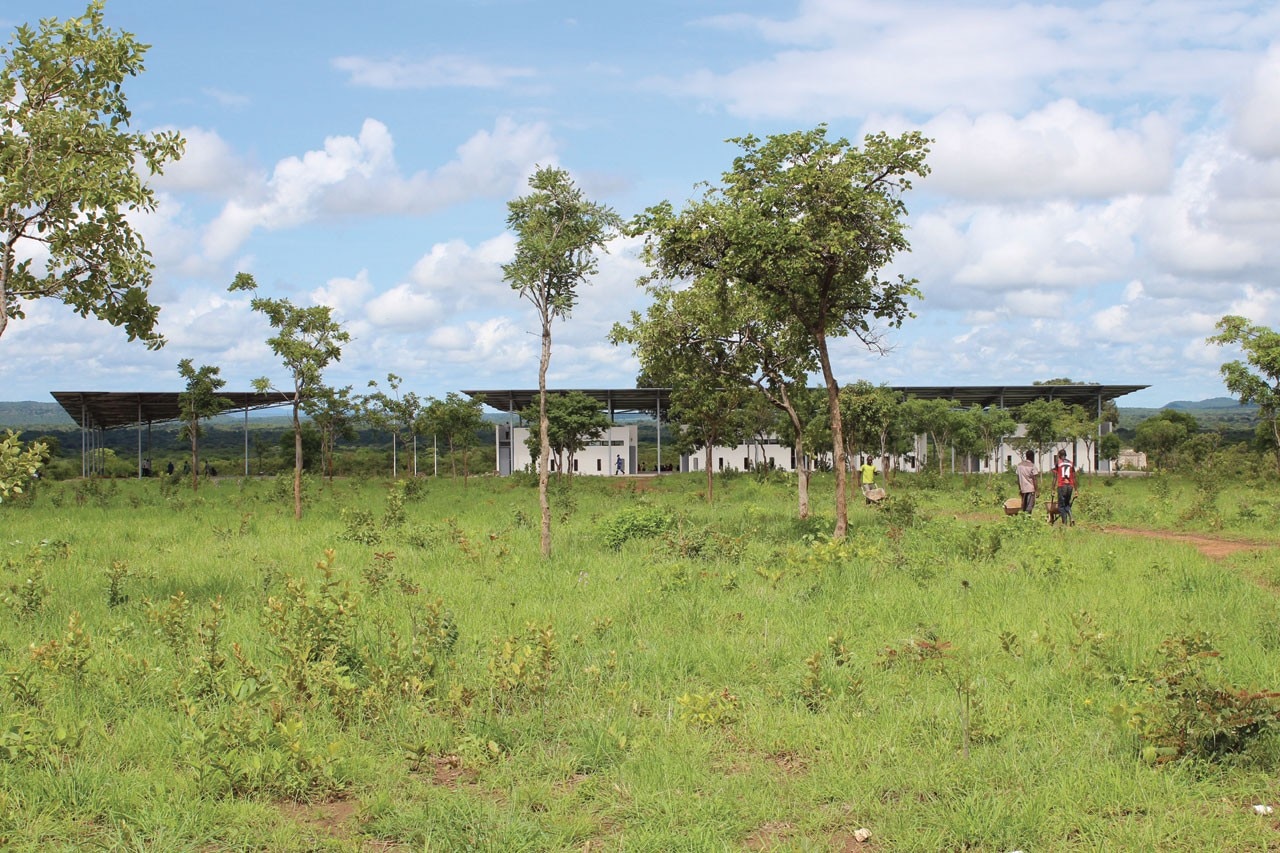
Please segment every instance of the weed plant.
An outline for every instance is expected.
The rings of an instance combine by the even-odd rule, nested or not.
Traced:
[[[310,482],[301,523],[273,479],[226,480],[193,494],[160,481],[46,482],[32,499],[0,511],[0,845],[7,849],[848,850],[864,826],[876,850],[1267,849],[1275,845],[1275,825],[1252,806],[1277,803],[1280,612],[1279,490],[1196,478],[1084,479],[1074,528],[1049,527],[1043,516],[1003,516],[1004,478],[954,477],[897,475],[884,506],[855,505],[847,540],[830,540],[829,474],[814,477],[815,517],[796,519],[793,484],[778,475],[725,478],[708,505],[701,475],[563,480],[553,490],[553,558],[539,558],[536,494],[518,479]],[[1185,541],[1131,535],[1122,527],[1223,536],[1253,547],[1210,560]]]

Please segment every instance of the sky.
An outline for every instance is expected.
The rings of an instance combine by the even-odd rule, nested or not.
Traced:
[[[1205,342],[1225,314],[1280,328],[1280,3],[1194,0],[1000,3],[981,0],[651,0],[642,4],[548,0],[307,0],[106,0],[106,23],[150,45],[143,73],[125,83],[134,131],[178,130],[186,140],[185,157],[151,180],[157,209],[131,217],[156,262],[151,291],[167,346],[152,352],[105,322],[79,318],[55,299],[32,302],[0,339],[0,400],[48,400],[52,390],[178,391],[178,361],[219,366],[227,390],[246,391],[257,376],[287,388],[290,378],[265,343],[271,332],[243,293],[227,292],[237,272],[252,273],[262,296],[330,306],[352,339],[324,379],[363,394],[370,380],[402,377],[401,391],[436,397],[464,389],[537,388],[539,320],[503,278],[501,267],[515,256],[506,209],[539,165],[564,167],[587,196],[628,218],[665,199],[680,207],[729,170],[738,148],[726,140],[828,126],[828,135],[860,142],[868,133],[919,130],[931,138],[930,173],[905,196],[911,249],[890,270],[918,279],[921,298],[883,356],[849,340],[832,347],[837,379],[901,385],[1015,385],[1053,378],[1152,386],[1117,401],[1125,407],[1226,395],[1218,368],[1241,353]],[[636,239],[612,240],[570,318],[554,326],[549,385],[556,388],[635,387],[635,354],[607,342],[610,326],[647,306]],[[81,15],[86,0],[6,0],[0,7],[0,41],[22,23]]]

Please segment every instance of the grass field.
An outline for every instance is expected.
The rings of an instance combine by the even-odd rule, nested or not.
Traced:
[[[1084,482],[1074,529],[999,512],[1010,481],[899,477],[883,509],[854,505],[847,542],[830,542],[829,479],[814,483],[816,518],[798,521],[791,485],[742,475],[717,483],[715,504],[703,501],[701,474],[649,480],[581,478],[553,489],[554,557],[539,559],[536,492],[523,478],[310,484],[305,518],[297,523],[279,481],[226,479],[197,493],[154,480],[43,483],[32,500],[0,506],[0,711],[0,842],[6,849],[656,851],[689,850],[1251,850],[1280,848],[1280,820],[1253,807],[1280,804],[1274,689],[1280,687],[1279,490],[1262,482],[1216,486],[1174,478]]]

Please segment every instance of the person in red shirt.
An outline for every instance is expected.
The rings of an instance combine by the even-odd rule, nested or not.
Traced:
[[[1054,472],[1057,489],[1058,511],[1064,525],[1074,525],[1074,519],[1072,515],[1072,504],[1076,479],[1075,465],[1068,459],[1066,449],[1059,449],[1054,467]]]

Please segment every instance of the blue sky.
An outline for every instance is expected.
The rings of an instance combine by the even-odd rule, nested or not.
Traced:
[[[179,129],[187,139],[186,157],[153,181],[160,207],[136,222],[157,264],[152,292],[169,345],[152,353],[106,324],[78,318],[55,302],[37,302],[0,339],[0,400],[48,400],[50,390],[179,390],[178,360],[219,366],[230,390],[248,390],[252,377],[287,378],[265,346],[268,329],[227,286],[239,270],[254,274],[264,295],[331,305],[354,339],[326,379],[363,390],[369,379],[403,376],[403,390],[436,396],[463,389],[537,386],[537,318],[500,277],[515,244],[505,229],[506,206],[538,165],[562,165],[591,197],[628,216],[666,198],[679,205],[730,167],[736,149],[724,140],[829,125],[831,134],[857,140],[870,131],[920,129],[933,139],[932,174],[907,197],[912,248],[895,269],[918,279],[924,296],[883,357],[844,343],[834,353],[837,378],[910,385],[1022,384],[1061,375],[1084,381],[1152,385],[1121,405],[1152,405],[1224,394],[1217,367],[1238,354],[1203,343],[1228,312],[1280,327],[1280,7],[1273,3],[1213,2],[994,3],[979,0],[599,3],[521,0],[350,2],[107,0],[106,22],[151,44],[145,73],[126,84],[136,129]],[[618,239],[569,320],[555,327],[550,384],[565,388],[633,385],[636,360],[604,340],[610,325],[645,307],[635,242]],[[20,22],[82,14],[85,0],[8,0],[0,9],[3,38]]]

